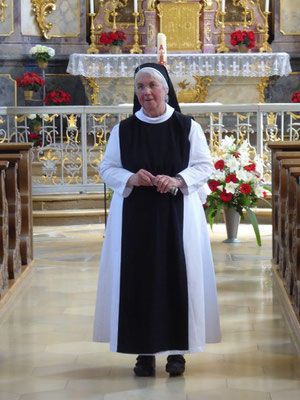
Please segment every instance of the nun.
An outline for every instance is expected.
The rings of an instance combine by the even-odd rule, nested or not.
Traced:
[[[134,369],[135,376],[151,376],[155,374],[155,355],[167,355],[166,371],[170,376],[181,375],[185,370],[184,354],[204,352],[206,343],[215,343],[221,340],[220,324],[214,268],[205,215],[198,191],[207,182],[214,168],[204,133],[200,125],[191,118],[181,113],[171,81],[165,67],[159,64],[147,63],[136,68],[134,80],[135,91],[133,115],[117,124],[112,130],[102,162],[100,171],[102,179],[114,192],[111,203],[101,257],[94,326],[94,342],[110,342],[110,351],[138,355]]]

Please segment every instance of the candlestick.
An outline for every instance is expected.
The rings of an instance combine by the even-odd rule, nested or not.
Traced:
[[[229,48],[226,46],[225,41],[225,25],[224,21],[226,13],[227,12],[220,12],[221,18],[221,28],[220,39],[220,43],[217,48],[217,53],[229,52]],[[225,4],[225,0],[224,0],[224,4]]]
[[[265,5],[265,12],[269,12],[269,0],[266,0]]]
[[[225,0],[222,0],[221,7],[221,12],[225,13]]]
[[[90,0],[90,13],[93,14],[94,12],[94,0]]]
[[[139,38],[138,31],[138,26],[137,21],[139,14],[138,12],[135,12],[131,14],[134,16],[134,42],[133,46],[130,50],[130,53],[142,53],[142,49],[140,47],[138,43]]]
[[[138,4],[137,0],[134,0],[134,13],[137,13],[138,11]]]
[[[90,37],[91,43],[87,51],[88,55],[90,53],[94,53],[98,54],[99,52],[99,51],[96,46],[96,41],[95,30],[94,19],[96,15],[95,13],[90,13],[88,14],[91,18],[90,31],[91,32]]]
[[[269,43],[268,44],[269,33],[268,35],[269,26],[268,21],[268,17],[270,13],[265,11],[263,14],[264,14],[265,22],[264,40],[264,41],[262,45],[259,50],[259,52],[272,52],[272,50]]]
[[[112,2],[111,9],[112,9],[111,13],[113,21],[113,26],[112,28],[113,32],[116,32],[117,28],[116,22],[116,18],[118,14],[116,11],[117,5],[118,7],[118,2],[117,2],[114,0]]]

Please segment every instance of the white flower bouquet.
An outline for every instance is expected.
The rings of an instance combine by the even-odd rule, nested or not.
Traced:
[[[267,195],[266,191],[271,191],[264,183],[263,176],[263,161],[256,153],[247,140],[238,143],[233,137],[226,136],[221,142],[216,151],[212,154],[215,170],[208,183],[211,193],[208,195],[205,207],[206,214],[211,227],[213,223],[218,221],[221,211],[225,207],[236,210],[240,215],[242,220],[244,218],[243,211],[245,209],[253,226],[255,233],[258,245],[261,245],[260,235],[257,220],[255,215],[250,208],[256,205],[259,198],[265,199]]]
[[[38,60],[45,61],[43,62],[48,62],[50,58],[54,56],[55,55],[55,51],[53,48],[41,45],[36,45],[30,49],[29,54],[30,54]]]

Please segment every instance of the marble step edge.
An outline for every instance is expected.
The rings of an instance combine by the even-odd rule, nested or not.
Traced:
[[[33,202],[42,202],[40,201],[47,202],[61,201],[78,200],[100,200],[104,199],[104,193],[100,193],[82,194],[79,193],[75,194],[59,194],[39,195],[33,195],[32,198]]]
[[[68,209],[66,210],[34,210],[33,213],[33,217],[55,217],[78,216],[85,216],[102,215],[106,214],[104,209],[79,209],[73,210]],[[272,210],[271,209],[263,208],[255,208],[251,210],[257,215],[263,215],[268,216],[272,214]],[[244,211],[244,215],[247,215],[246,211]],[[107,214],[108,212],[110,210],[107,210]]]
[[[33,218],[54,218],[65,217],[96,216],[104,216],[105,214],[105,209],[75,209],[77,210],[71,209],[73,210],[67,209],[69,210],[33,210]]]

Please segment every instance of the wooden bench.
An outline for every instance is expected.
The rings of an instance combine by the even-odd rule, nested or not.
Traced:
[[[32,143],[2,143],[0,146],[0,155],[11,154],[20,154],[22,157],[19,162],[19,167],[18,186],[21,202],[21,221],[20,244],[21,259],[22,265],[27,265],[33,260],[33,227],[32,204],[32,151],[31,153]]]
[[[6,161],[0,161],[0,230],[1,228],[0,235],[0,297],[2,297],[8,288],[8,243],[9,239],[8,232],[8,206],[6,196],[5,180],[6,170],[10,164]]]

